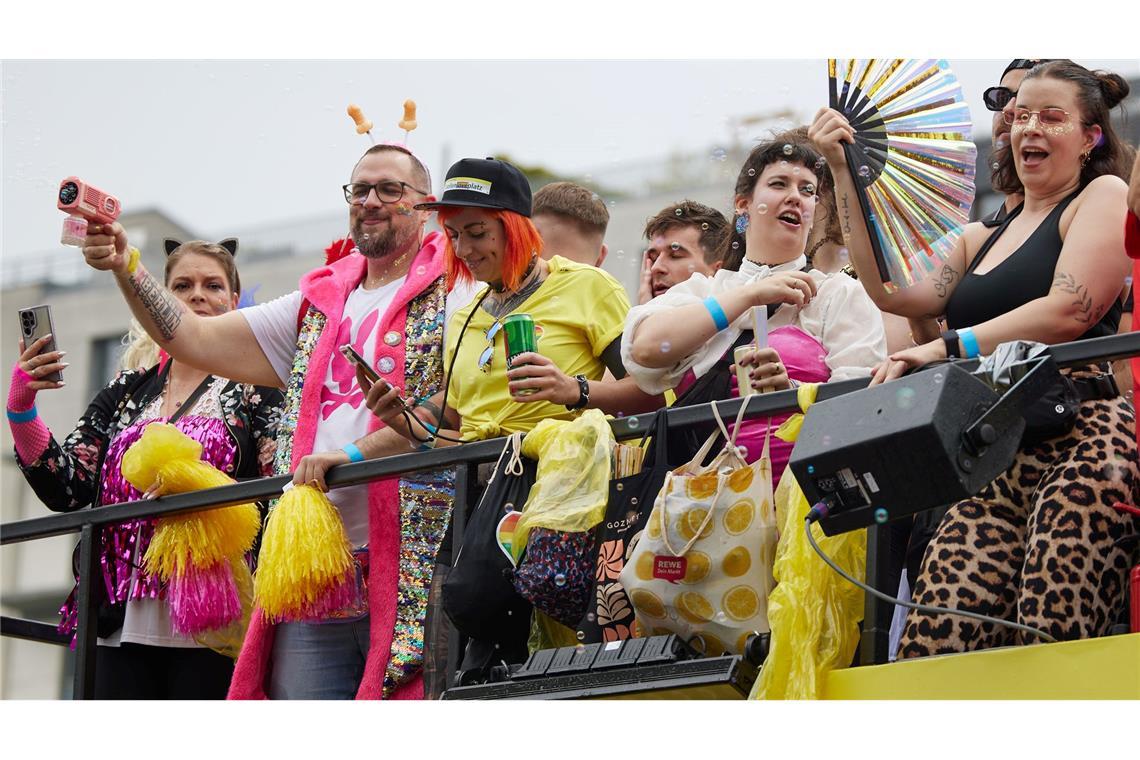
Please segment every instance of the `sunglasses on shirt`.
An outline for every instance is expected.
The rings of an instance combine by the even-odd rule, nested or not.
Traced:
[[[485,373],[489,371],[494,352],[494,344],[495,338],[501,329],[502,323],[496,320],[488,329],[485,333],[485,338],[488,344],[486,348],[481,353],[478,359],[478,368]]]

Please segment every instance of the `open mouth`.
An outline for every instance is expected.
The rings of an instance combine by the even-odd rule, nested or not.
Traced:
[[[785,211],[778,215],[777,220],[791,227],[798,229],[802,223],[802,219],[799,213],[795,211]]]
[[[671,286],[671,284],[664,282],[654,282],[651,287],[652,292],[654,297],[655,297],[667,291]]]
[[[1040,165],[1050,155],[1047,151],[1034,147],[1028,147],[1021,150],[1021,157],[1023,166],[1028,167],[1032,167]]]

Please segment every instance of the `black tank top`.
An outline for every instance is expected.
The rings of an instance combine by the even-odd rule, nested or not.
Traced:
[[[1020,215],[1024,205],[1019,205],[987,239],[969,266],[963,280],[950,296],[945,313],[947,324],[954,329],[973,326],[1007,313],[1033,300],[1047,295],[1053,283],[1056,265],[1063,245],[1059,230],[1060,216],[1080,191],[1080,189],[1060,202],[1022,245],[995,268],[983,275],[973,273],[986,254],[1015,218]],[[1080,339],[1112,335],[1117,332],[1122,310],[1120,300],[1114,298],[1111,306],[1099,322],[1082,335]]]

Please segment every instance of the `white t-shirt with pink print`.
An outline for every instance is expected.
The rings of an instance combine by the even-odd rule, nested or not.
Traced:
[[[334,350],[321,392],[321,402],[313,449],[314,453],[338,449],[366,434],[371,413],[364,404],[364,396],[356,380],[354,367],[338,350]],[[406,280],[402,278],[372,290],[359,286],[351,292],[345,306],[335,345],[351,344],[358,353],[371,361],[376,355],[378,339],[391,346],[401,345],[405,335],[392,331],[381,336],[376,326]],[[300,290],[266,303],[241,310],[265,355],[275,370],[283,386],[287,383],[296,349],[298,315],[302,302]],[[331,490],[329,496],[340,512],[350,541],[354,547],[364,546],[368,541],[367,484]],[[446,325],[453,313],[471,301],[476,289],[458,284],[446,298]],[[376,367],[381,373],[391,371],[393,366],[382,366],[392,358],[382,356]]]

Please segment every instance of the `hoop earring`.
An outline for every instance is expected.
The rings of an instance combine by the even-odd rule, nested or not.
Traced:
[[[748,212],[744,212],[736,217],[735,224],[735,232],[740,235],[745,234],[750,224],[750,218]]]

